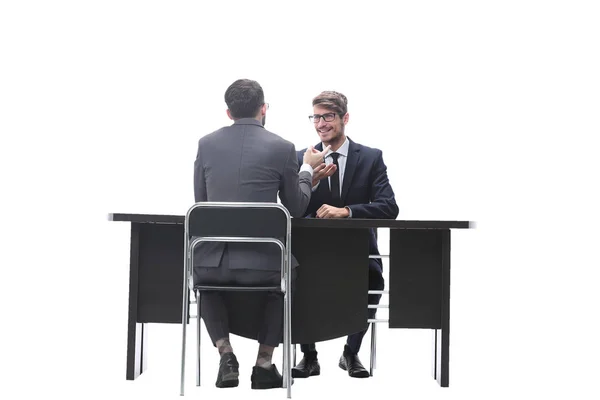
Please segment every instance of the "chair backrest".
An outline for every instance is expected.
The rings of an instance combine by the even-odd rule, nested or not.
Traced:
[[[213,202],[201,202],[193,205],[186,215],[186,230],[188,238],[192,236],[205,237],[224,237],[231,236],[244,237],[279,238],[287,246],[287,236],[291,233],[291,217],[288,211],[283,205],[276,203]]]

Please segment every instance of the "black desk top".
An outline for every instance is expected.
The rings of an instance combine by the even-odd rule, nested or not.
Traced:
[[[326,228],[380,228],[403,229],[464,229],[475,228],[475,222],[469,221],[437,221],[403,220],[369,219],[349,218],[351,219],[327,219],[305,218],[292,218],[292,227],[299,227]],[[107,218],[111,221],[117,221],[141,223],[170,224],[183,224],[185,217],[178,215],[129,214],[119,213],[110,213]]]

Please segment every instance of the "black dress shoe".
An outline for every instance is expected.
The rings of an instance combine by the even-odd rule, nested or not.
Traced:
[[[317,357],[317,351],[311,351],[305,353],[302,359],[296,366],[292,368],[292,377],[297,378],[307,378],[313,376],[320,375],[320,366]]]
[[[370,376],[369,372],[365,369],[358,357],[358,355],[353,353],[349,351],[348,347],[346,346],[342,355],[339,362],[339,367],[344,370],[348,372],[349,376],[355,378],[366,378]]]
[[[254,365],[251,377],[251,389],[262,389],[281,388],[283,385],[283,378],[276,368],[275,364],[271,364],[270,368],[265,368]],[[293,379],[292,382],[293,385]]]
[[[239,364],[235,355],[231,352],[222,354],[220,361],[218,374],[216,384],[216,386],[220,388],[237,387],[239,383]]]

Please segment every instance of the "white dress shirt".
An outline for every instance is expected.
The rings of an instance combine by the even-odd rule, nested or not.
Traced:
[[[339,154],[338,159],[338,165],[340,189],[340,198],[341,194],[343,185],[343,181],[348,154],[349,148],[349,140],[347,136],[345,141],[335,152]],[[329,165],[333,163],[333,159],[330,154],[334,152],[330,150],[325,156],[325,164]],[[318,187],[320,183],[320,181],[312,189],[313,193]],[[350,213],[348,217],[352,217],[352,213],[350,209],[346,207]],[[331,177],[328,177],[329,184],[331,189]],[[322,147],[326,147],[323,143]]]

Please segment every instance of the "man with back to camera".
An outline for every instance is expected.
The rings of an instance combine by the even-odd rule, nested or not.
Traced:
[[[333,91],[324,91],[313,99],[313,115],[309,116],[321,141],[312,149],[306,150],[316,152],[330,147],[325,156],[325,164],[337,166],[330,177],[313,176],[313,193],[305,215],[320,218],[357,218],[396,219],[399,211],[392,188],[388,180],[387,169],[380,150],[364,146],[354,142],[345,135],[345,127],[349,119],[346,95]],[[338,366],[347,371],[350,377],[361,378],[369,377],[369,373],[362,364],[358,355],[366,330],[349,335]],[[292,377],[305,378],[320,374],[320,367],[317,357],[316,345],[312,344],[301,344],[303,358],[292,370]],[[380,259],[369,259],[369,290],[383,290],[384,282],[382,271],[382,263]],[[374,230],[372,228],[370,240],[370,254],[379,254]],[[368,304],[378,304],[381,296],[368,294]],[[374,318],[377,309],[368,309],[369,318]],[[305,155],[299,151],[298,156],[300,161]]]
[[[229,86],[225,93],[228,116],[234,123],[199,139],[197,157],[194,164],[194,189],[196,202],[277,202],[277,195],[293,217],[303,216],[311,196],[312,177],[329,175],[335,167],[324,165],[323,158],[329,148],[319,151],[309,148],[301,159],[299,169],[295,145],[264,128],[267,109],[262,88],[255,80],[239,79]],[[204,242],[197,247],[194,256],[194,283],[253,285],[279,285],[280,279],[280,252],[264,244],[252,244],[250,250],[247,244]],[[257,360],[252,372],[251,380],[253,389],[265,389],[282,387],[283,380],[276,367],[271,361],[274,349],[281,342],[283,326],[283,299],[281,293],[267,293],[262,327],[258,335],[259,347]],[[220,292],[210,291],[202,294],[201,314],[209,334],[221,357],[216,383],[216,387],[234,387],[239,385],[239,365],[232,348],[229,338],[228,311]],[[292,259],[293,267],[297,267],[297,261]]]

